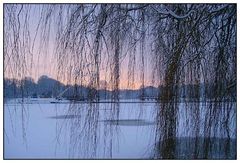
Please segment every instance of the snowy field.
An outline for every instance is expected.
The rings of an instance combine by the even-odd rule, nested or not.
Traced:
[[[91,104],[85,103],[71,103],[67,101],[63,101],[60,103],[51,103],[55,99],[29,99],[22,102],[20,98],[13,100],[5,100],[4,111],[4,159],[84,159],[89,158],[102,159],[106,158],[123,159],[149,159],[153,158],[153,154],[156,150],[154,145],[157,143],[155,140],[157,122],[156,113],[158,108],[156,103],[141,103],[135,100],[135,103],[129,103],[129,101],[118,103],[95,103]],[[194,128],[192,121],[195,120],[185,105],[179,104],[178,124],[177,128],[178,132],[177,134],[179,138],[191,137],[192,133],[190,128]],[[227,157],[233,159],[236,154],[236,145],[235,141],[236,135],[236,104],[233,104],[233,108],[230,113],[227,125],[231,126],[228,132],[231,139],[230,156]],[[200,129],[198,137],[202,137],[204,132],[204,118],[207,114],[205,111],[207,107],[199,103],[199,111],[200,113],[199,120]],[[222,141],[225,137],[220,128],[214,129],[215,137]],[[221,148],[220,151],[214,154],[209,158],[221,158]]]

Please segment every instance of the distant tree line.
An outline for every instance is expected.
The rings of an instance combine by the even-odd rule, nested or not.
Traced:
[[[27,97],[38,98],[36,97],[45,98],[49,98],[53,97],[57,98],[60,94],[64,98],[73,97],[80,94],[83,98],[87,99],[91,91],[90,87],[78,85],[66,85],[56,80],[45,75],[42,75],[35,84],[34,80],[30,77],[26,77],[21,80],[4,78],[4,98],[16,98]],[[151,86],[141,87],[137,90],[125,89],[119,90],[121,100],[122,99],[133,99],[152,100],[156,100],[159,95],[159,91],[160,89],[160,96],[162,92],[163,94],[164,86],[160,86],[159,88]],[[183,99],[198,99],[198,94],[195,92],[200,92],[200,94],[205,94],[206,91],[207,93],[206,99],[211,99],[215,97],[214,92],[214,88],[215,88],[214,84],[207,86],[203,84],[200,84],[200,86],[192,84],[182,85],[179,89],[178,95]],[[100,89],[98,90],[94,90],[99,92],[100,99],[110,99],[112,96],[112,91],[104,89]],[[236,97],[236,91],[233,89],[231,89],[231,97]],[[144,92],[144,96],[142,96],[142,92]],[[205,90],[206,87],[210,89]],[[230,98],[226,96],[225,99]]]

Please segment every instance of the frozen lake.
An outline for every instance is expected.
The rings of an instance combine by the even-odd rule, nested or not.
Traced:
[[[138,101],[126,101],[118,103],[71,103],[67,101],[60,103],[50,103],[54,99],[28,99],[23,105],[19,99],[5,101],[4,110],[4,159],[85,159],[89,158],[98,159],[155,159],[162,158],[155,155],[160,152],[158,147],[159,141],[156,136],[159,131],[157,112],[159,111],[159,107],[157,103],[141,103]],[[207,104],[198,103],[196,108],[194,103],[184,104],[179,103],[177,130],[177,139],[175,143],[175,158],[179,159],[204,158],[217,159],[221,158],[226,159],[236,159],[236,103],[226,104],[231,105],[231,109],[223,109],[219,108],[218,118],[214,128],[210,129],[210,137],[204,138],[206,127],[206,116],[210,113],[206,111],[209,107]],[[207,151],[203,148],[207,141],[211,147],[207,146]],[[195,113],[199,114],[197,123]],[[194,130],[198,124],[197,135]],[[222,122],[226,123],[224,129]],[[197,149],[197,152],[193,152],[193,149]],[[198,145],[193,146],[194,142]]]

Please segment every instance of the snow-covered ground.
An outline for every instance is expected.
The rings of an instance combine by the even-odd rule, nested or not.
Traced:
[[[48,158],[51,159],[73,158],[77,159],[86,158],[134,158],[138,159],[145,158],[151,158],[153,154],[155,139],[157,120],[156,118],[157,104],[153,103],[95,103],[91,104],[85,103],[77,103],[73,104],[66,101],[59,103],[51,103],[55,99],[26,99],[23,103],[21,99],[5,100],[4,111],[4,155],[5,159],[23,158],[44,159]],[[180,105],[180,112],[178,115],[178,137],[187,137],[191,136],[191,123],[194,119],[184,105]],[[236,108],[232,110],[228,124],[231,125],[230,138],[236,138],[236,119],[235,112]],[[204,131],[204,125],[202,124],[206,115],[206,107],[200,105],[200,110],[199,124],[201,124],[199,136],[202,136]],[[216,132],[223,131],[217,128]],[[237,105],[233,103],[234,107]]]

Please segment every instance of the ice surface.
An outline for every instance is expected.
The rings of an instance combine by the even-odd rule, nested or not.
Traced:
[[[152,158],[152,154],[154,149],[154,144],[158,143],[154,139],[156,128],[156,109],[159,109],[155,103],[99,103],[92,104],[84,103],[71,103],[67,101],[63,101],[63,103],[49,103],[55,99],[27,99],[23,102],[19,99],[7,101],[4,106],[4,158],[7,159],[23,158],[28,159],[54,159],[71,158],[75,159],[92,158],[126,158],[131,159]],[[178,115],[178,137],[187,137],[191,136],[191,124],[194,120],[189,115],[191,112],[185,108],[185,105],[180,105],[180,112]],[[232,115],[229,123],[232,127],[230,133],[231,138],[236,138],[236,118]],[[200,124],[203,123],[206,107],[200,106]],[[200,128],[200,133],[204,132],[204,124]],[[231,114],[235,114],[234,108]],[[218,128],[217,132],[223,131]],[[204,136],[202,133],[198,136]]]

